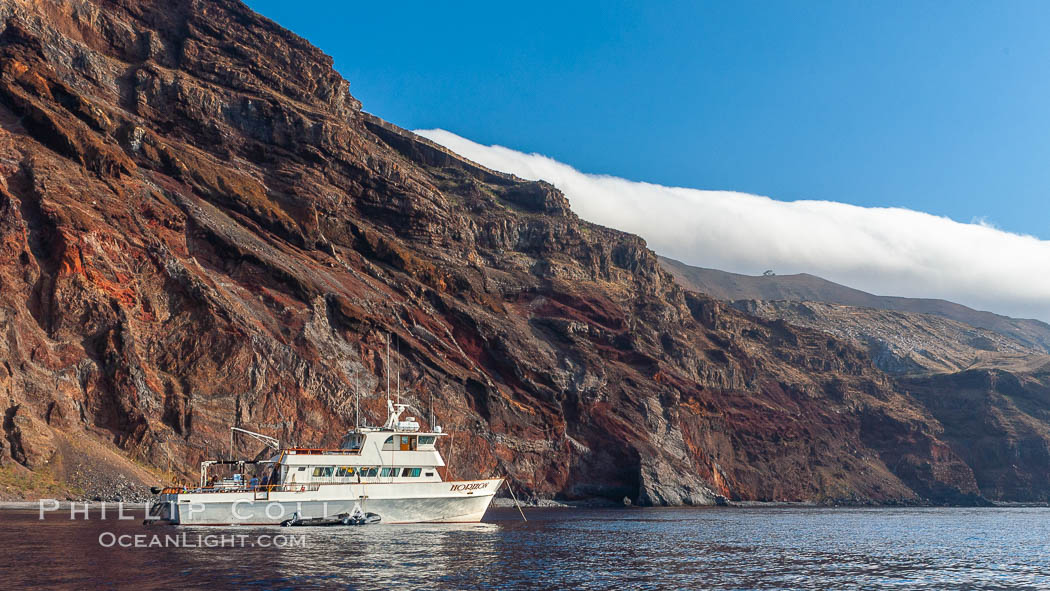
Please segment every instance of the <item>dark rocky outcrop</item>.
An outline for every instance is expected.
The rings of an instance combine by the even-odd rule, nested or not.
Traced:
[[[920,401],[944,426],[942,437],[964,459],[974,472],[980,492],[988,498],[1024,502],[1050,503],[1050,372],[1047,367],[1031,373],[1017,374],[1000,370],[976,370],[900,380],[900,387]]]
[[[875,296],[808,275],[750,277],[708,269],[694,268],[666,258],[660,261],[682,283],[726,297],[745,296],[725,304],[754,316],[820,331],[865,350],[874,364],[894,378],[895,389],[930,413],[944,429],[938,436],[973,470],[980,495],[990,500],[1041,503],[1050,502],[1050,359],[1046,345],[1050,327],[1039,321],[1015,319],[974,310],[944,301]],[[958,503],[974,503],[980,500],[966,495],[953,497],[952,491],[925,489],[925,469],[909,472],[898,468],[893,471],[922,496]],[[874,425],[868,432],[877,435],[883,428]],[[867,440],[872,447],[884,448],[878,441]]]
[[[404,397],[456,434],[444,441],[454,477],[506,472],[529,496],[573,499],[596,496],[647,504],[710,504],[716,500],[949,501],[977,498],[974,473],[943,439],[941,423],[889,381],[859,349],[821,333],[750,316],[678,286],[641,239],[579,220],[557,189],[488,170],[363,112],[327,56],[289,32],[231,0],[161,2],[16,0],[0,5],[0,395],[5,412],[1,471],[18,474],[53,472],[59,482],[70,480],[57,467],[102,441],[128,462],[191,479],[199,459],[225,450],[234,423],[303,444],[336,445],[352,418],[352,385],[363,375],[365,413],[376,421],[384,405],[378,386],[394,372],[383,356],[387,335],[395,335]]]

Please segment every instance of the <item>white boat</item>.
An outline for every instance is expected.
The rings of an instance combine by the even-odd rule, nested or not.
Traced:
[[[388,402],[388,418],[383,427],[357,427],[348,434],[341,448],[329,449],[293,447],[285,448],[275,439],[240,429],[235,430],[263,440],[278,452],[270,459],[259,462],[248,460],[202,461],[200,486],[195,488],[164,488],[150,507],[149,519],[184,525],[260,525],[279,524],[295,516],[299,519],[330,518],[342,514],[359,515],[370,513],[379,515],[381,523],[435,523],[480,522],[502,482],[502,478],[462,481],[443,480],[445,463],[436,446],[438,439],[446,435],[438,426],[432,432],[420,432],[420,424],[414,420],[399,420],[407,406]],[[235,465],[240,477],[216,482],[208,477],[209,468],[217,464]],[[261,480],[247,480],[241,473],[244,467],[253,464],[262,466],[267,475]]]

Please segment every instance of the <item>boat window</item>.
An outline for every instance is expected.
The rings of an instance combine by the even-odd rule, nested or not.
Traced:
[[[391,468],[387,467],[383,467],[380,476],[383,477],[387,477],[391,476]]]
[[[419,477],[421,472],[421,468],[413,468],[412,467],[410,476],[413,477]]]
[[[339,467],[337,470],[335,475],[338,477],[350,477],[354,476],[355,472],[355,467]]]
[[[302,467],[298,467],[298,471],[305,471],[307,467],[303,466]]]
[[[436,438],[435,436],[419,436],[419,445],[428,445],[433,444]]]
[[[362,436],[354,434],[349,438],[348,447],[349,449],[354,450],[358,449],[362,447]]]
[[[372,477],[376,477],[378,474],[378,468],[376,467],[371,467],[373,468],[369,468],[367,476]]]
[[[384,444],[389,444],[393,442],[393,436],[389,436],[384,442]]]
[[[426,475],[424,476],[431,477],[435,474],[432,472],[428,472],[424,474]]]
[[[315,467],[313,471],[313,477],[329,477],[333,475],[334,467]]]

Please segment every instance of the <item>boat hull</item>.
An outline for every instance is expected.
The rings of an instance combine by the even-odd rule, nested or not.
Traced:
[[[298,513],[301,518],[330,517],[342,513],[369,512],[379,514],[383,523],[426,523],[477,522],[481,520],[503,479],[489,479],[476,481],[423,483],[408,485],[393,485],[385,483],[371,483],[318,486],[314,490],[259,492],[254,491],[200,492],[191,491],[162,494],[156,503],[161,505],[150,511],[154,519],[180,525],[276,525]]]

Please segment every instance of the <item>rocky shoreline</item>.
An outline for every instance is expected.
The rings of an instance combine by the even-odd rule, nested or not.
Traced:
[[[660,505],[655,508],[718,507],[751,508],[875,508],[925,507],[932,508],[957,507],[1049,507],[1050,503],[1042,502],[1007,502],[991,501],[982,498],[970,499],[974,502],[950,503],[938,503],[927,500],[915,500],[905,499],[880,501],[849,499],[832,499],[817,501],[732,501],[719,496],[715,502],[702,504]],[[521,506],[527,508],[653,508],[655,507],[632,504],[627,498],[622,503],[603,497],[597,497],[570,501],[532,498],[518,500]],[[496,497],[491,506],[501,508],[514,508],[516,503],[509,497]]]
[[[719,505],[656,507],[658,509],[702,508],[707,509],[722,508],[745,509],[796,508],[840,508],[844,509],[857,508],[930,508],[969,507],[964,505],[951,505],[912,503],[855,503],[851,504],[810,502],[785,502],[743,501]],[[593,499],[563,502],[546,499],[522,501],[521,507],[527,509],[654,509],[654,507],[629,506],[606,499]],[[86,505],[90,511],[100,510],[103,506],[108,511],[122,506],[126,509],[145,509],[150,504],[148,491],[145,499],[100,501],[96,499],[56,500],[59,504],[57,508],[51,510],[52,504],[47,506],[48,510],[59,511],[67,511],[74,505],[79,509]],[[28,501],[0,501],[0,511],[9,510],[39,510],[43,499]],[[983,507],[990,508],[1035,508],[1050,507],[1050,503],[995,502]],[[514,501],[508,497],[499,497],[493,500],[492,507],[502,509],[515,508]]]

